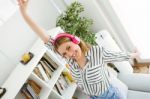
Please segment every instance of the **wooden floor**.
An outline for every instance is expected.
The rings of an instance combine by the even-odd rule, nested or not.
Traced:
[[[140,67],[133,67],[134,71],[134,73],[142,73],[146,74],[150,73],[150,66],[144,66]]]

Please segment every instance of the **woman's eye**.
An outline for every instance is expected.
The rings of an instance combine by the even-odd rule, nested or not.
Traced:
[[[70,48],[70,46],[68,46],[67,49],[68,51]]]
[[[66,53],[65,53],[61,56],[65,57],[66,55]]]

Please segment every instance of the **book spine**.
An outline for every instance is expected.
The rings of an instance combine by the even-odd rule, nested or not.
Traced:
[[[47,60],[56,70],[58,68],[58,64],[51,59],[52,58],[48,56],[46,52],[43,57],[46,61]]]
[[[30,78],[27,82],[32,88],[35,92],[38,96],[39,95],[41,90],[41,88],[34,80],[30,80]]]
[[[52,72],[43,61],[40,61],[40,63],[42,66],[48,78],[51,79],[52,73]]]
[[[39,64],[38,67],[42,75],[46,82],[50,81],[49,80],[49,79],[46,74],[46,73],[41,64]]]
[[[40,71],[38,67],[35,67],[35,69],[33,71],[37,76],[43,80],[45,80]]]
[[[39,99],[39,97],[34,91],[29,84],[27,84],[27,88],[28,92],[32,95],[33,99]]]

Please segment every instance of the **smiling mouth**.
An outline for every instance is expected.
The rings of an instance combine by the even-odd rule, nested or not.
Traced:
[[[77,55],[77,51],[76,50],[72,56],[73,59],[76,59]]]

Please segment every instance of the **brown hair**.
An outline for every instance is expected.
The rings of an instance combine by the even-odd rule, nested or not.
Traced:
[[[55,42],[55,43],[54,47],[57,52],[59,46],[64,43],[66,42],[70,42],[71,40],[71,39],[67,37],[63,37],[59,39]],[[80,38],[80,43],[78,45],[80,46],[81,50],[83,52],[84,56],[89,49],[90,49],[91,45],[87,43],[86,43],[82,40]]]

